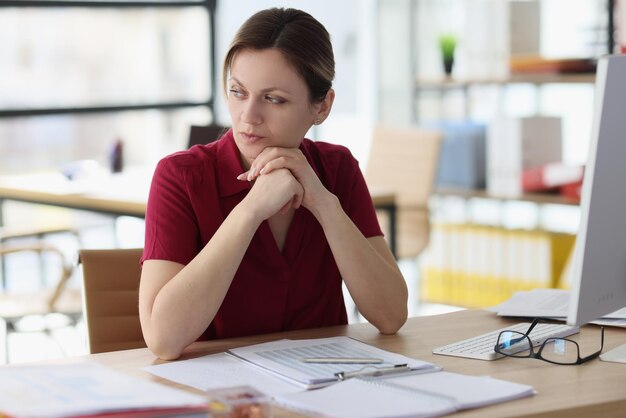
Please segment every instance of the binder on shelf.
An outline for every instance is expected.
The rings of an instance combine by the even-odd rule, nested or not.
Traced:
[[[509,298],[517,291],[538,288],[554,288],[562,286],[561,277],[575,239],[574,235],[540,230],[514,230],[483,225],[439,223],[432,224],[431,237],[431,244],[425,252],[422,266],[421,299],[425,301],[474,308],[482,308],[495,305]]]
[[[559,193],[564,197],[572,199],[576,201],[580,201],[581,197],[582,185],[583,181],[581,180],[576,182],[563,185],[559,187]]]
[[[438,166],[436,185],[440,187],[446,187],[468,189],[484,189],[486,182],[486,125],[475,122],[468,121],[464,122],[437,122],[426,126],[441,131],[443,135]]]
[[[550,191],[566,185],[582,183],[584,168],[580,165],[568,165],[559,162],[555,163],[551,163],[526,169],[522,172],[522,192],[537,192]]]
[[[495,118],[489,126],[487,137],[487,188],[490,193],[503,196],[518,197],[523,193],[522,180],[522,174],[524,170],[562,160],[561,127],[561,119],[557,117],[537,116],[520,118],[508,117]]]

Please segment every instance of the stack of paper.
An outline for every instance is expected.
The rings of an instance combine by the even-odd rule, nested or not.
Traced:
[[[142,379],[131,377],[95,363],[83,363],[64,365],[18,366],[5,367],[0,374],[0,416],[39,418],[67,417],[119,413],[125,416],[171,416],[178,414],[206,416],[208,400],[203,396],[195,395]]]
[[[535,317],[550,318],[558,320],[565,320],[568,312],[569,298],[569,291],[558,289],[532,289],[534,290],[516,292],[511,298],[500,304],[488,309],[491,311],[496,312],[498,316],[525,317]],[[602,319],[591,322],[599,325],[611,326],[626,327],[626,307],[605,316]]]

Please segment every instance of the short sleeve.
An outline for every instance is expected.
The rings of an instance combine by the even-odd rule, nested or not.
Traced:
[[[187,167],[176,167],[176,158],[170,156],[161,160],[157,166],[152,181],[148,201],[146,215],[145,245],[142,260],[155,259],[172,261],[187,265],[198,252],[199,230],[193,209],[189,189],[189,181]]]

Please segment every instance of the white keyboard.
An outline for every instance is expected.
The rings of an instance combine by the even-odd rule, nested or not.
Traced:
[[[508,326],[498,330],[464,340],[434,349],[432,353],[436,354],[453,356],[484,360],[495,360],[504,356],[494,351],[495,344],[501,331],[509,330],[524,333],[529,329],[531,323],[519,323],[519,324]],[[549,338],[560,338],[575,334],[579,332],[579,327],[562,324],[554,324],[538,323],[529,335],[534,346],[540,345],[544,341]]]

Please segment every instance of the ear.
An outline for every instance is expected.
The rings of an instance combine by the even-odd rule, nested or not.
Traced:
[[[322,123],[328,116],[332,108],[335,96],[335,93],[333,89],[330,89],[327,93],[323,101],[315,105],[313,114],[314,118],[313,124],[318,125]]]

